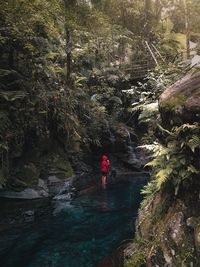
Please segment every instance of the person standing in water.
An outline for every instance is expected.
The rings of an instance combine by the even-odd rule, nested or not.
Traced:
[[[108,167],[110,166],[110,163],[107,156],[105,155],[103,155],[102,158],[101,166],[102,176],[102,185],[105,186],[106,184],[107,175],[108,171]]]

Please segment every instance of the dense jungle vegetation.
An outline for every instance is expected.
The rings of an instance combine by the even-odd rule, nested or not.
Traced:
[[[157,99],[166,86],[173,83],[185,74],[190,67],[190,60],[189,41],[192,40],[196,45],[197,53],[199,48],[199,19],[200,4],[198,0],[154,0],[123,0],[76,1],[72,0],[33,0],[29,1],[21,0],[1,1],[0,7],[0,100],[1,104],[0,117],[0,145],[1,161],[0,184],[5,185],[17,177],[23,178],[22,172],[28,172],[37,173],[38,164],[43,163],[42,158],[46,157],[51,147],[59,147],[68,155],[73,152],[90,151],[91,147],[101,146],[102,130],[110,122],[120,122],[135,128],[149,124],[148,130],[142,130],[142,138],[140,144],[152,143],[155,139],[154,132],[156,124],[155,118],[159,121]],[[156,177],[165,179],[167,173],[159,169]],[[188,141],[193,151],[199,142],[195,136],[194,144]],[[176,134],[180,134],[185,128],[174,130]],[[173,173],[172,168],[167,170],[168,176]],[[197,172],[192,166],[189,172]],[[157,185],[159,189],[162,182],[158,180]],[[187,143],[181,143],[182,150]]]
[[[110,133],[111,125],[123,133],[123,127],[127,127],[134,138],[137,146],[144,147],[150,144],[154,147],[153,159],[146,165],[146,169],[152,173],[150,180],[143,190],[144,197],[139,214],[137,234],[132,248],[134,253],[127,256],[126,266],[138,267],[143,266],[200,266],[200,247],[199,234],[200,216],[194,220],[192,216],[200,212],[194,207],[188,211],[186,208],[199,201],[200,141],[200,115],[199,111],[200,101],[200,78],[199,74],[200,58],[200,0],[12,0],[0,0],[0,186],[1,192],[5,189],[19,191],[24,188],[37,186],[39,177],[44,178],[49,168],[63,170],[65,177],[72,177],[74,171],[84,172],[96,160],[95,153],[110,152],[106,146],[106,133]],[[178,218],[173,219],[174,214],[179,216],[182,212],[185,217],[180,219],[184,229],[181,233],[179,239],[171,233]],[[189,231],[186,225],[194,228]],[[195,194],[185,194],[192,191]]]

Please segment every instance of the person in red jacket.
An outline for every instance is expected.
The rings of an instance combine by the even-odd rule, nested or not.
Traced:
[[[106,185],[106,181],[108,170],[109,165],[110,167],[110,163],[107,156],[105,155],[103,155],[102,158],[101,166],[102,176],[102,185],[104,186]]]

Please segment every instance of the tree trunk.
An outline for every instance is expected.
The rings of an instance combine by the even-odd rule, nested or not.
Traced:
[[[145,22],[144,33],[147,41],[149,41],[151,32],[151,7],[152,5],[151,0],[145,0],[144,5]]]
[[[74,1],[64,0],[65,16],[65,33],[66,45],[65,43],[66,49],[66,72],[67,70],[66,77],[66,82],[68,86],[69,84],[71,79],[72,67],[72,53],[71,55],[72,47],[72,30],[69,26],[68,23],[68,19],[67,15],[66,15],[70,8],[75,7],[77,1],[73,0]]]
[[[186,58],[189,59],[190,57],[190,34],[189,19],[189,14],[187,0],[184,1],[185,15],[185,24],[186,40]]]
[[[71,48],[71,35],[70,30],[66,29],[66,56],[67,54],[66,59],[67,74],[66,76],[67,82],[69,82],[71,78],[72,67],[72,63]]]

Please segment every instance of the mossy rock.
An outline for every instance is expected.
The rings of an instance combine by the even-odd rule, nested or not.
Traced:
[[[58,171],[62,171],[67,178],[72,176],[73,174],[73,170],[71,164],[68,160],[62,158],[58,158],[53,164],[53,166],[54,168],[60,170]]]
[[[70,162],[67,157],[66,154],[57,153],[53,152],[49,152],[47,155],[43,156],[40,160],[41,169],[43,170],[42,172],[47,174],[50,169],[54,169],[59,173],[61,174],[59,178],[67,178],[72,176],[73,174],[73,169]]]
[[[161,96],[159,102],[159,107],[163,123],[165,126],[169,126],[180,125],[184,123],[188,123],[195,122],[199,121],[200,117],[200,72],[195,73],[191,72],[171,86],[164,91]]]
[[[24,182],[28,187],[35,187],[37,186],[40,173],[38,169],[36,168],[35,164],[31,163],[27,163],[29,164],[24,165],[16,175],[19,180]]]

